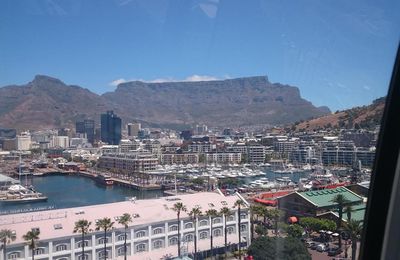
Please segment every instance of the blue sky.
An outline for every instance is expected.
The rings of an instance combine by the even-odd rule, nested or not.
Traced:
[[[37,73],[56,77],[68,84],[80,85],[100,94],[115,89],[114,83],[138,79],[146,81],[220,79],[260,75],[267,75],[271,82],[278,82],[299,87],[303,97],[318,105],[327,105],[333,110],[368,104],[375,98],[386,95],[400,33],[400,1],[324,0],[268,1],[250,0],[246,1],[226,0],[96,0],[77,1],[56,0],[39,1],[1,0],[0,5],[0,86],[30,82]]]

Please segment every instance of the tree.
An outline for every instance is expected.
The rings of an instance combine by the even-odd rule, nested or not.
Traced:
[[[225,259],[227,259],[227,228],[226,226],[227,218],[230,214],[231,212],[229,208],[227,207],[223,207],[222,209],[221,207],[220,213],[224,218],[224,251]],[[239,228],[240,230],[240,226],[239,224]]]
[[[23,234],[23,238],[27,243],[29,247],[29,249],[31,249],[32,256],[32,260],[34,260],[34,251],[37,246],[38,240],[39,240],[40,230],[36,229],[29,231],[24,235]]]
[[[269,216],[273,221],[274,222],[275,236],[278,236],[278,223],[283,214],[281,210],[277,209],[272,209],[270,210],[269,211]]]
[[[234,208],[238,207],[238,246],[239,256],[239,260],[241,259],[241,207],[245,205],[243,201],[244,200],[238,199],[234,204]]]
[[[178,203],[175,203],[172,209],[173,210],[177,213],[178,229],[178,257],[182,256],[181,255],[181,243],[180,226],[180,213],[182,212],[186,212],[187,210],[186,206],[181,202],[176,202]]]
[[[90,231],[89,229],[91,224],[92,223],[86,220],[80,220],[76,222],[75,221],[75,226],[73,232],[76,233],[78,232],[82,234],[81,240],[82,246],[82,257],[86,256],[85,255],[85,243],[84,238],[86,234]]]
[[[103,230],[104,232],[104,256],[106,260],[107,258],[107,231],[111,230],[111,229],[113,226],[114,222],[112,222],[110,218],[105,217],[105,218],[99,220],[96,224],[96,231]]]
[[[3,229],[1,230],[0,231],[0,241],[3,245],[3,250],[4,258],[2,259],[6,259],[6,245],[10,243],[10,242],[15,240],[16,238],[16,233],[9,229]]]
[[[337,194],[332,200],[336,205],[337,203],[338,213],[339,217],[337,221],[337,228],[340,234],[343,215],[343,208],[345,204],[349,202],[343,194]],[[339,236],[339,247],[340,249],[342,245],[341,236]]]
[[[210,219],[210,226],[211,230],[210,237],[210,242],[211,256],[212,259],[213,255],[213,220],[218,214],[217,210],[213,209],[210,209],[206,211],[206,217],[207,215]]]
[[[289,236],[295,238],[301,238],[304,231],[304,230],[300,225],[296,224],[291,224],[286,227],[286,231],[288,235]]]
[[[258,221],[258,216],[260,215],[260,211],[261,207],[258,205],[252,205],[250,206],[251,222],[251,240],[255,239],[254,238],[255,228],[255,222]],[[255,220],[255,216],[257,216],[256,218]]]
[[[346,205],[344,209],[344,213],[345,212],[347,216],[347,220],[350,221],[351,219],[351,215],[354,210],[352,206],[353,205]]]
[[[357,242],[361,237],[363,226],[362,221],[353,220],[349,220],[347,224],[345,224],[345,229],[349,234],[352,244],[352,260],[356,260]]]
[[[125,213],[119,218],[118,223],[124,226],[124,259],[126,260],[127,258],[127,244],[126,242],[127,238],[127,234],[128,224],[132,222],[133,221],[131,215],[129,213]]]
[[[326,219],[320,219],[312,217],[302,217],[304,218],[300,218],[299,223],[300,225],[310,231],[314,231],[318,232],[320,230],[336,231],[336,224],[334,221]]]
[[[297,260],[311,260],[311,257],[303,243],[298,239],[290,237],[273,237],[263,236],[254,240],[248,249],[248,255],[253,256],[254,259],[274,259]]]
[[[202,213],[200,209],[200,207],[194,207],[189,213],[190,218],[193,220],[194,224],[194,229],[195,233],[194,238],[194,251],[195,249],[194,260],[198,259],[197,258],[197,223],[198,217],[202,215]]]

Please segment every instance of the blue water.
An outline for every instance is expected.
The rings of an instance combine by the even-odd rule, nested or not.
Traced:
[[[37,191],[42,193],[49,198],[46,202],[24,203],[22,204],[0,203],[0,213],[4,213],[17,210],[25,211],[30,209],[45,208],[64,208],[75,207],[115,202],[124,201],[126,197],[131,197],[135,196],[138,199],[154,198],[162,196],[162,191],[139,191],[126,187],[116,185],[109,187],[99,184],[94,180],[86,177],[69,175],[48,175],[50,176],[38,177],[30,177],[28,183],[32,183]]]

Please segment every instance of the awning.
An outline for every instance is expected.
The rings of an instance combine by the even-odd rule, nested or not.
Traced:
[[[293,216],[291,217],[289,217],[289,223],[293,223],[291,224],[296,223],[298,222],[298,221],[297,217]]]
[[[336,237],[340,235],[338,233],[334,233],[333,232],[332,236]]]

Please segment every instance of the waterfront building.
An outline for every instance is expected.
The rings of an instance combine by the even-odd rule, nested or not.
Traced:
[[[247,158],[249,163],[253,163],[258,164],[263,163],[265,162],[266,152],[266,147],[261,145],[250,145],[252,146],[247,146]]]
[[[133,140],[121,140],[119,146],[119,152],[121,153],[125,153],[132,152],[137,150],[141,147],[141,143]],[[116,150],[113,152],[117,152]],[[110,152],[112,151],[107,151]]]
[[[117,115],[112,112],[114,111],[107,111],[107,113],[101,115],[101,141],[107,143],[111,145],[118,145],[121,139],[121,120]]]
[[[222,152],[220,153],[208,153],[204,156],[206,156],[206,162],[209,163],[222,163],[237,164],[241,163],[242,158],[242,154],[240,153],[236,153]]]
[[[17,135],[16,140],[16,146],[17,150],[22,151],[26,151],[31,149],[31,136],[28,132],[24,132],[19,135]]]
[[[196,153],[207,153],[211,152],[216,149],[216,145],[212,143],[208,142],[194,142],[188,145],[188,151]]]
[[[141,124],[139,123],[129,123],[127,126],[128,132],[128,136],[131,137],[137,137],[139,133],[139,132],[141,129]]]
[[[145,200],[132,200],[107,204],[97,205],[75,208],[71,208],[2,216],[0,223],[0,229],[11,229],[16,235],[16,240],[7,245],[7,259],[26,259],[31,258],[31,251],[22,237],[25,233],[33,229],[40,230],[40,239],[34,252],[37,260],[88,260],[103,259],[106,253],[108,258],[116,260],[124,258],[124,247],[125,231],[123,226],[118,223],[119,217],[126,213],[130,214],[134,220],[129,225],[126,235],[128,259],[162,259],[165,255],[177,256],[178,232],[178,224],[180,228],[181,251],[183,256],[194,252],[194,241],[196,237],[199,254],[210,249],[210,235],[212,231],[214,248],[224,247],[224,231],[226,227],[228,240],[232,249],[239,242],[237,233],[240,227],[241,233],[241,245],[245,247],[250,244],[250,218],[248,208],[249,204],[239,195],[225,196],[218,193],[205,192],[200,193]],[[225,206],[231,210],[229,216],[217,216],[213,218],[206,216],[200,216],[197,221],[193,221],[186,212],[181,212],[180,222],[177,221],[177,213],[172,209],[177,201],[185,205],[188,211],[198,206],[203,213],[209,209],[219,210]],[[82,238],[81,234],[73,232],[75,222],[84,219],[92,223],[90,232]],[[114,222],[113,228],[105,235],[103,231],[93,231],[97,222],[106,216]],[[244,204],[241,208],[240,219],[239,223],[238,209],[233,206],[238,199],[243,200]],[[85,245],[85,255],[82,255],[82,245]],[[107,240],[106,252],[104,250],[104,244]]]
[[[94,120],[85,119],[84,121],[80,121],[76,122],[76,133],[85,134],[88,141],[92,144],[94,143],[95,131],[95,124]]]
[[[152,154],[146,151],[138,150],[138,151],[127,153],[106,153],[99,157],[99,163],[98,167],[103,169],[112,170],[119,170],[123,172],[130,173],[149,172],[147,171],[155,170],[158,163],[158,158]]]
[[[195,164],[199,163],[199,154],[197,153],[163,153],[165,154],[161,154],[161,164],[165,164],[169,165],[174,164]]]

